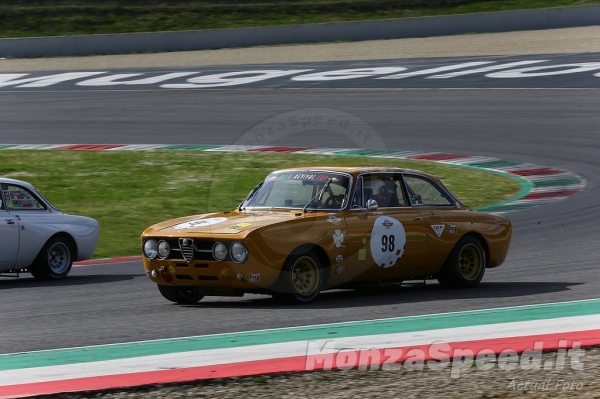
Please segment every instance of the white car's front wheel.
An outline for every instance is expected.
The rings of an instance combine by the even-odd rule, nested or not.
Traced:
[[[73,261],[73,251],[68,240],[62,237],[53,237],[44,246],[30,269],[31,274],[36,278],[42,280],[59,279],[63,278],[70,272]]]

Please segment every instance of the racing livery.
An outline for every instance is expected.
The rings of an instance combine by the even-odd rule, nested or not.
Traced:
[[[396,168],[336,166],[287,169],[274,172],[254,188],[235,210],[192,216],[166,221],[149,227],[142,233],[143,261],[146,273],[166,299],[179,303],[196,303],[205,296],[241,296],[245,293],[265,293],[278,299],[301,303],[311,302],[322,290],[334,288],[354,288],[369,284],[392,284],[410,280],[436,279],[444,286],[454,288],[468,288],[476,286],[481,280],[486,268],[501,266],[507,254],[511,236],[511,224],[504,216],[472,211],[463,204],[433,175],[417,170]]]

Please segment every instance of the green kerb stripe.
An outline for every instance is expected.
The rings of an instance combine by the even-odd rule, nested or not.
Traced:
[[[256,331],[130,343],[117,344],[0,355],[0,370],[5,370],[70,364],[193,351],[299,341],[397,333],[413,332],[430,330],[549,319],[600,314],[600,299],[561,303],[452,313],[444,314],[415,316],[377,320]]]
[[[469,164],[469,166],[471,166],[481,168],[495,168],[511,166],[515,166],[520,164],[520,162],[503,160],[499,160],[497,161],[485,162],[481,163],[477,163]]]
[[[552,179],[544,180],[534,181],[534,187],[546,187],[561,186],[576,185],[582,183],[581,179],[573,177],[571,178],[566,178],[558,179],[550,180]]]

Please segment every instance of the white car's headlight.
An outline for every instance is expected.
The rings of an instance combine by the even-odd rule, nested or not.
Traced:
[[[149,259],[155,259],[158,253],[157,248],[157,244],[156,240],[153,239],[149,239],[144,242],[143,248],[143,252],[145,256]]]
[[[158,255],[162,258],[166,258],[169,256],[170,252],[170,247],[167,241],[161,240],[158,244]]]
[[[230,248],[231,256],[234,261],[238,263],[242,263],[243,262],[247,259],[248,255],[248,251],[246,247],[242,242],[236,241],[232,243]]]
[[[220,242],[216,242],[213,246],[213,255],[215,259],[219,261],[223,261],[226,258],[227,252],[226,246],[222,243]]]

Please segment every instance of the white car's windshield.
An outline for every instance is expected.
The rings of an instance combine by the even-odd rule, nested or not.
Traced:
[[[241,204],[241,208],[263,208],[314,209],[340,209],[346,206],[349,182],[349,176],[340,173],[330,172],[296,171],[286,171],[284,172],[274,172],[267,177],[260,188]],[[329,180],[332,180],[322,193],[320,192]]]

